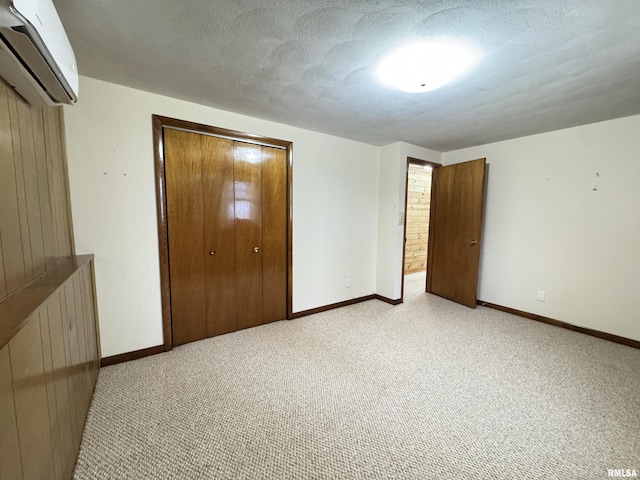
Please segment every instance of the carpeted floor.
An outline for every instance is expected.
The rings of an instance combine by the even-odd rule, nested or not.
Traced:
[[[472,310],[424,293],[424,275],[416,274],[407,277],[404,304],[396,307],[375,300],[292,321],[284,321],[181,346],[168,353],[101,369],[75,472],[75,479],[564,479],[608,479],[608,469],[640,469],[640,351],[482,307]]]

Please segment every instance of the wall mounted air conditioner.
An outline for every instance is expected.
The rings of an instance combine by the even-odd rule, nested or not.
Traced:
[[[78,93],[78,75],[74,54],[57,12],[51,0],[0,0],[0,76],[26,100],[33,105],[72,104],[76,102]]]

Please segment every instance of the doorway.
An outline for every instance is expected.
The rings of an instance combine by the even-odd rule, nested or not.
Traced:
[[[414,158],[408,156],[407,160],[405,200],[405,225],[402,292],[404,297],[404,289],[405,277],[408,276],[415,281],[418,276],[420,281],[423,285],[426,278],[428,253],[429,223],[431,204],[431,193],[433,170],[440,166],[434,163]]]
[[[406,231],[404,267],[404,275],[420,272],[426,272],[428,244],[429,219],[432,171],[432,165],[423,165],[409,162],[407,176],[407,203],[405,212],[406,218]]]
[[[291,317],[291,149],[292,143],[153,115],[157,190],[163,320],[164,350],[170,350],[173,346]]]
[[[423,271],[421,262],[417,262],[420,268],[419,273],[409,273],[414,276],[424,273],[425,291],[475,309],[478,281],[484,198],[486,157],[465,162],[444,166],[409,157],[407,161],[407,176],[405,194],[404,238],[402,284],[402,298],[404,297],[405,279],[404,268],[407,261],[408,239],[407,223],[409,214],[408,199],[410,194],[409,175],[413,165],[419,168],[428,165],[433,167],[431,171],[429,217],[428,223],[415,228],[412,233],[423,234],[426,229],[427,241],[427,257]],[[425,195],[421,188],[413,188],[413,197]],[[417,187],[421,181],[415,181]]]

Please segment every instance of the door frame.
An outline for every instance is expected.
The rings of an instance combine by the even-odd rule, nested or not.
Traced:
[[[442,166],[441,164],[412,157],[407,157],[405,177],[405,188],[404,211],[403,242],[402,268],[401,271],[401,295],[400,300],[404,301],[404,296],[405,272],[404,274],[406,255],[406,242],[407,216],[408,194],[409,170],[410,164],[420,165],[423,166],[427,165],[432,167],[432,186],[430,196],[430,224],[433,212],[433,177],[437,169]],[[426,264],[428,272],[429,259],[429,255],[432,233],[431,228],[429,228],[428,237],[427,263]],[[426,290],[426,283],[425,285],[425,292]]]
[[[286,188],[287,198],[287,256],[286,319],[292,319],[292,305],[293,277],[292,262],[293,185],[292,179],[293,171],[293,142],[196,123],[153,114],[152,119],[157,216],[158,234],[163,338],[164,352],[173,348],[172,331],[168,232],[166,183],[165,176],[164,136],[163,131],[167,128],[224,138],[257,145],[279,148],[286,150],[287,171],[287,184]]]

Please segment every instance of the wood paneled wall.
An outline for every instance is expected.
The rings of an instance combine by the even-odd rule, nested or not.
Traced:
[[[96,327],[93,280],[93,262],[91,256],[86,256],[75,272],[38,308],[29,316],[24,326],[0,351],[0,479],[72,479],[76,458],[99,367],[99,351]],[[19,292],[11,298],[13,302],[23,294]]]
[[[68,179],[61,108],[30,107],[0,79],[0,480],[27,479],[71,479],[86,417],[96,381],[100,358],[97,333],[92,256],[75,257],[69,204]]]
[[[73,239],[69,206],[68,182],[61,108],[31,107],[26,103],[0,80],[0,300],[17,290],[63,261],[73,253]]]
[[[404,274],[426,271],[428,241],[428,236],[431,186],[431,169],[427,170],[421,165],[409,164],[407,194],[406,229],[405,261]]]

